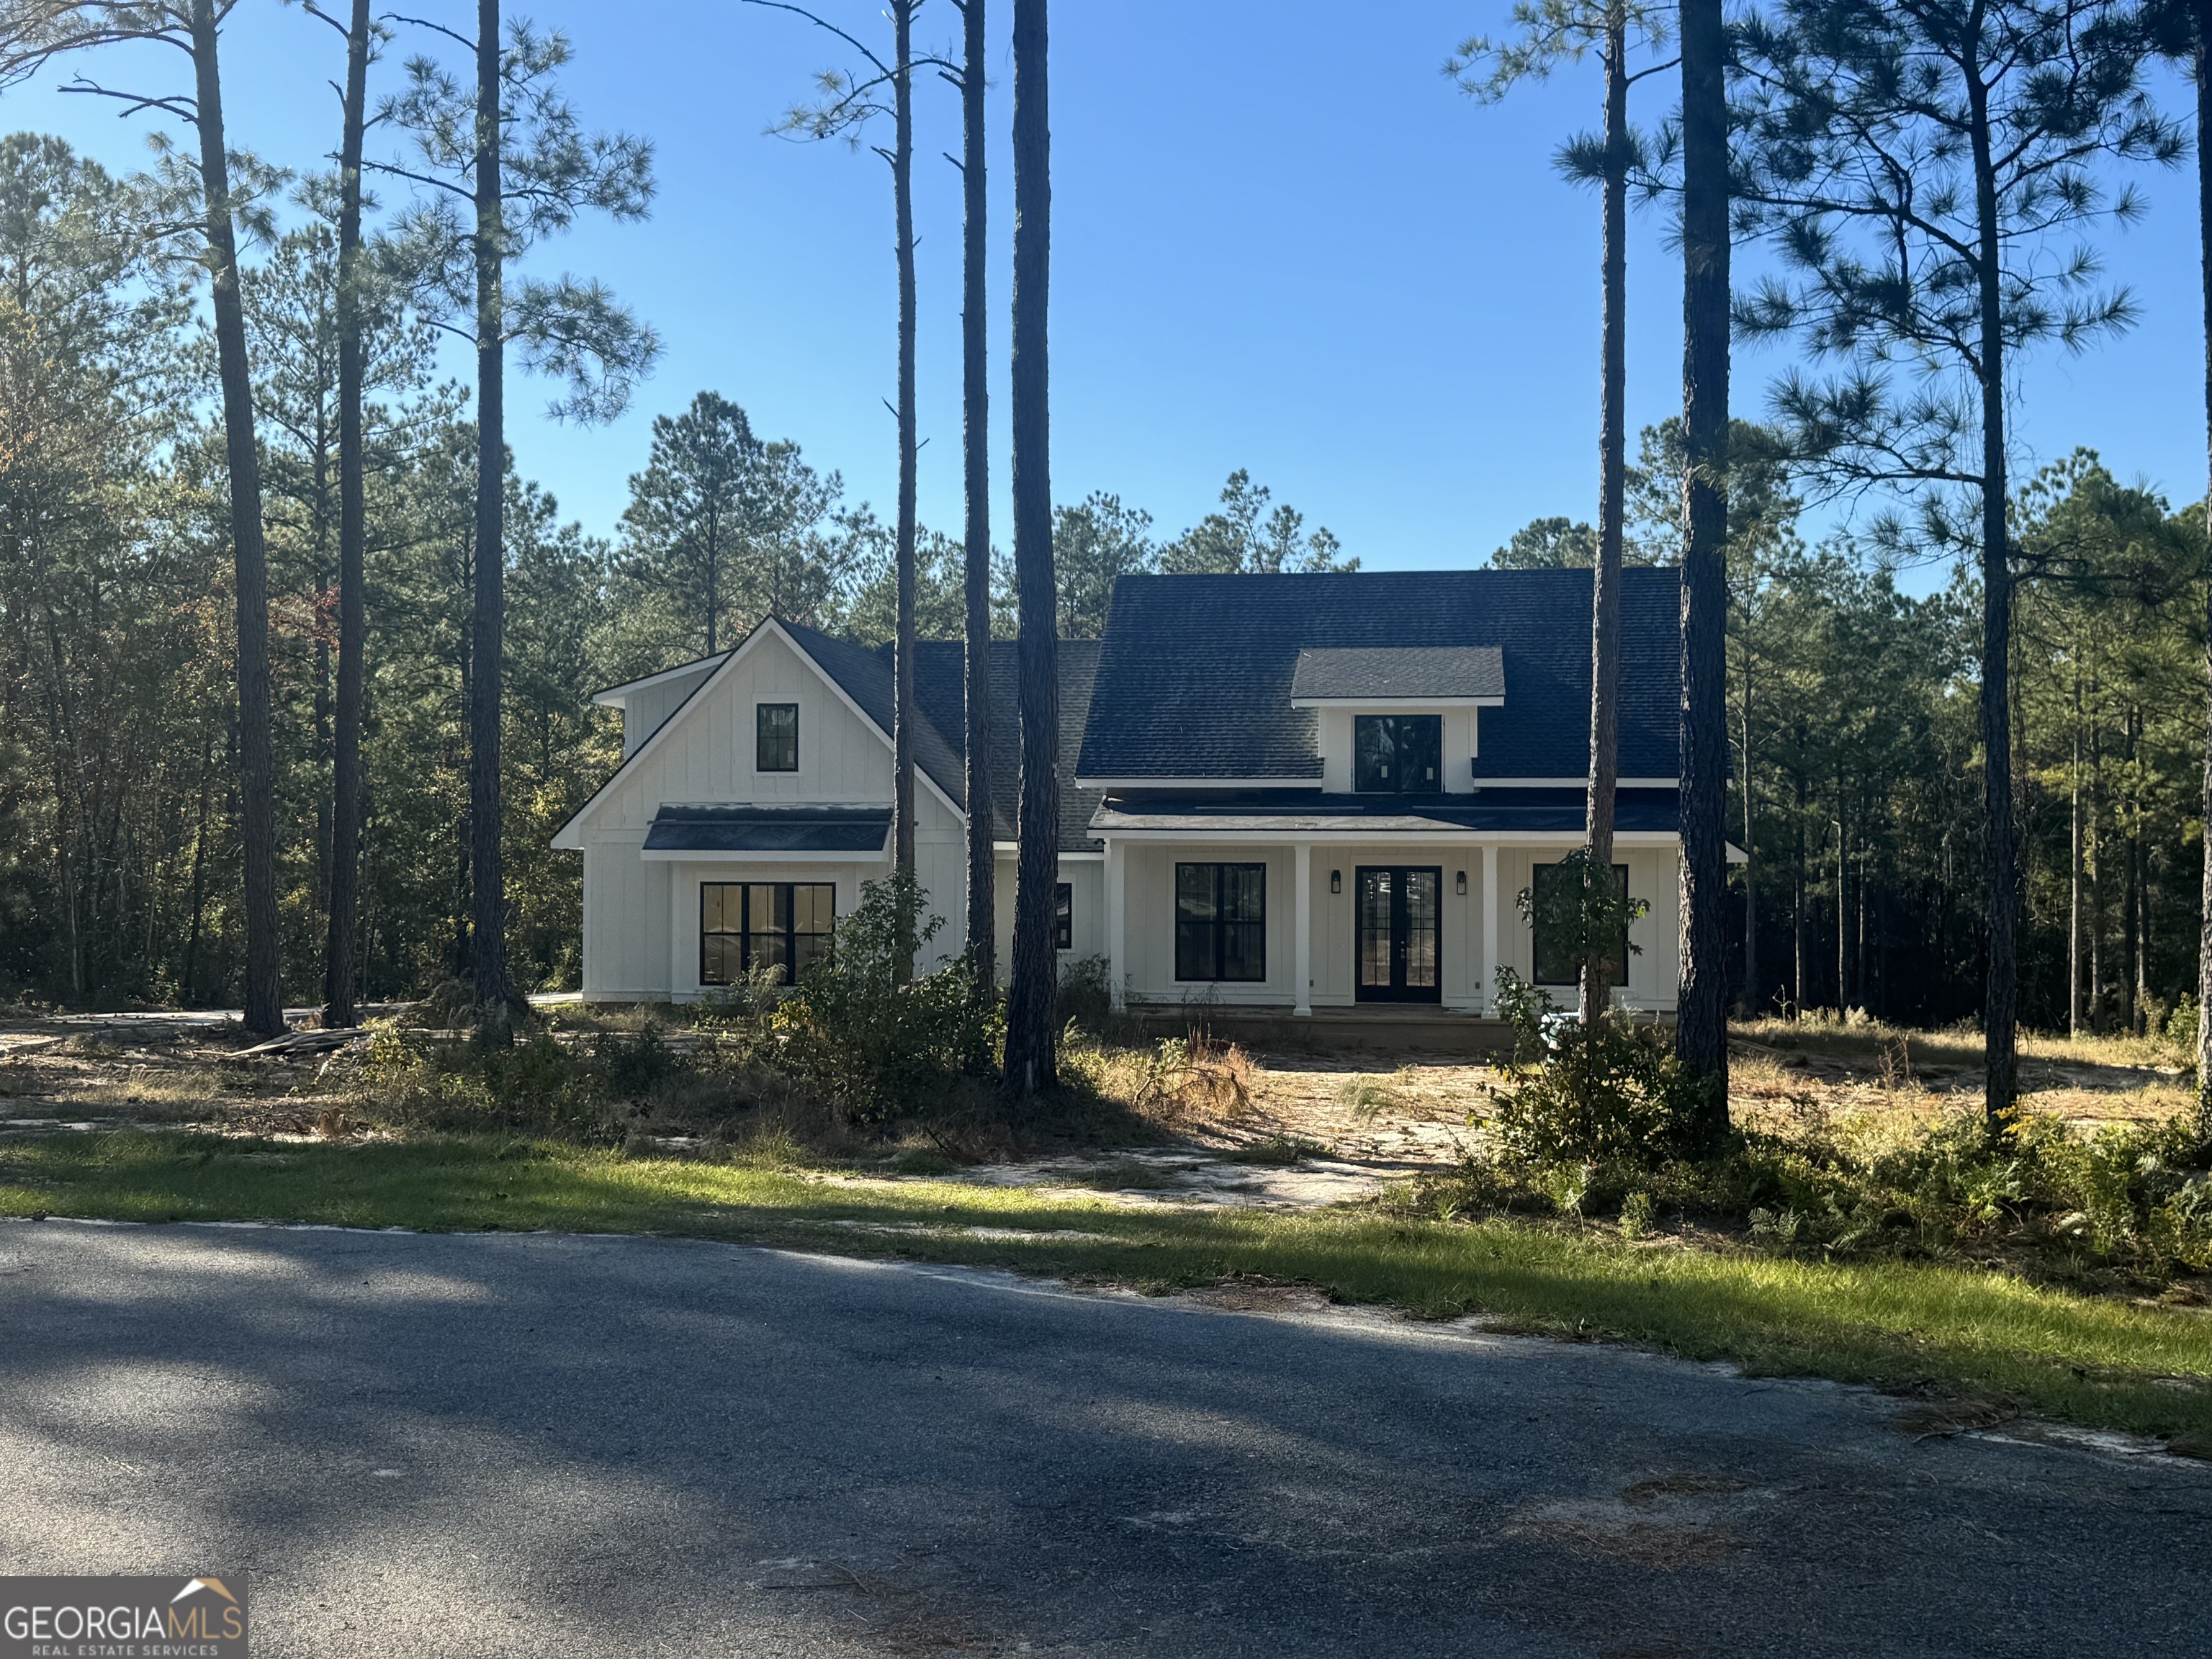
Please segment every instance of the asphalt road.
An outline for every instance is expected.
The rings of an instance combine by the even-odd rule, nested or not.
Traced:
[[[945,1652],[1138,1656],[1936,1656],[2207,1654],[2212,1641],[2212,1466],[1973,1435],[1921,1437],[1900,1401],[1825,1384],[1762,1381],[1616,1349],[1425,1328],[1371,1316],[1261,1314],[1073,1291],[995,1276],[662,1240],[45,1224],[0,1225],[0,1571],[247,1572],[261,1656],[826,1656]]]

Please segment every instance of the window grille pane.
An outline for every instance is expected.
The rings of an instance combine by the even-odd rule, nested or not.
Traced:
[[[1227,921],[1256,924],[1264,921],[1264,865],[1251,864],[1223,866],[1223,917]]]
[[[1264,931],[1263,925],[1241,922],[1224,924],[1221,978],[1225,981],[1262,981],[1266,977]]]
[[[1180,921],[1211,921],[1217,912],[1216,890],[1218,866],[1211,864],[1179,864],[1176,867],[1177,915]]]
[[[803,884],[793,888],[793,929],[800,935],[827,935],[833,931],[835,914],[835,886],[829,884]]]
[[[1407,988],[1431,988],[1438,985],[1437,969],[1439,873],[1432,870],[1413,870],[1406,872],[1407,948],[1405,981]]]
[[[1425,793],[1442,790],[1442,716],[1397,716],[1399,772],[1397,787],[1405,792]]]
[[[1393,872],[1388,870],[1364,870],[1359,873],[1359,975],[1362,987],[1387,988],[1391,982]]]
[[[1395,787],[1395,732],[1389,716],[1363,715],[1355,717],[1355,789],[1360,791],[1387,791]]]
[[[1060,883],[1055,885],[1055,949],[1066,951],[1073,949],[1072,925],[1073,889],[1071,883]]]
[[[1205,981],[1214,978],[1214,932],[1206,923],[1178,922],[1176,935],[1176,976],[1178,980]]]

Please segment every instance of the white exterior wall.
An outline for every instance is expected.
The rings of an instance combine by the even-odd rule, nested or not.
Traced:
[[[623,696],[624,744],[623,759],[627,760],[714,670],[714,663],[697,665],[688,672],[675,671],[654,684],[629,691]]]
[[[1108,954],[1103,891],[1103,859],[1098,858],[1063,857],[1059,862],[1057,879],[1072,885],[1072,949],[1058,953],[1062,969],[1076,959]],[[995,954],[999,981],[1005,984],[1012,958],[1017,866],[1013,854],[1002,852],[995,857],[993,895],[995,921]]]
[[[1142,1000],[1207,1000],[1223,1004],[1295,1005],[1296,973],[1295,845],[1124,840],[1118,844],[1125,904],[1119,976],[1126,995]],[[1354,968],[1357,871],[1363,866],[1434,866],[1441,870],[1442,1005],[1448,1009],[1487,1008],[1492,992],[1483,971],[1485,848],[1480,842],[1422,843],[1311,843],[1309,889],[1310,1002],[1316,1007],[1351,1006],[1356,1002]],[[1177,981],[1174,973],[1175,866],[1178,861],[1259,861],[1267,866],[1267,978],[1260,982]],[[1629,982],[1617,1000],[1641,1011],[1672,1010],[1678,978],[1676,934],[1677,851],[1670,846],[1623,848],[1616,860],[1628,865],[1630,896],[1647,901],[1650,913],[1632,926]],[[1518,913],[1515,896],[1531,884],[1534,865],[1554,861],[1579,841],[1492,845],[1496,874],[1498,959],[1528,977],[1533,971],[1533,932]],[[1331,872],[1340,872],[1340,892],[1329,891]],[[1457,891],[1461,872],[1467,873],[1467,893]]]
[[[892,762],[887,741],[802,654],[774,632],[763,632],[586,813],[579,825],[585,856],[584,994],[606,1000],[679,1000],[698,996],[698,885],[714,880],[832,880],[839,916],[858,902],[860,883],[887,873],[887,860],[793,860],[708,854],[677,860],[642,855],[645,832],[663,804],[890,804]],[[926,780],[917,777],[917,871],[933,915],[945,919],[921,964],[926,969],[958,954],[965,900],[963,831],[960,817]],[[799,768],[794,774],[756,771],[755,705],[763,702],[795,702],[799,708]],[[625,710],[626,734],[638,705]]]

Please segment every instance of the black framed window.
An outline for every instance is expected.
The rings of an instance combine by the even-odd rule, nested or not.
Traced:
[[[700,981],[702,986],[732,986],[756,969],[775,969],[777,983],[793,983],[831,951],[835,920],[835,884],[785,883],[702,883]]]
[[[1355,790],[1382,793],[1432,793],[1443,790],[1442,716],[1379,714],[1354,716]]]
[[[1265,865],[1259,863],[1178,863],[1176,867],[1176,975],[1182,981],[1261,981],[1265,979]]]
[[[1055,949],[1065,952],[1073,949],[1073,884],[1062,882],[1055,884]]]
[[[799,710],[796,703],[762,703],[757,705],[757,770],[763,772],[796,772],[799,769]]]
[[[1566,895],[1559,892],[1559,884],[1571,878],[1572,868],[1558,863],[1534,866],[1531,888],[1537,922],[1534,932],[1534,981],[1539,985],[1567,986],[1580,983],[1582,964],[1571,932],[1546,927],[1542,919],[1561,909],[1572,909]],[[1607,958],[1607,975],[1608,984],[1618,988],[1628,983],[1628,931],[1624,924],[1616,947]],[[1617,864],[1612,867],[1623,895],[1627,894],[1628,866]]]

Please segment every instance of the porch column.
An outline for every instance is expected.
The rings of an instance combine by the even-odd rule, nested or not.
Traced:
[[[1493,1018],[1496,1013],[1495,974],[1498,964],[1499,915],[1499,848],[1495,843],[1485,843],[1481,848],[1482,915],[1480,952],[1480,1004]]]
[[[1106,936],[1111,1006],[1119,1012],[1125,1006],[1125,845],[1121,840],[1109,836],[1105,841],[1103,876]]]
[[[1311,845],[1302,841],[1294,845],[1295,939],[1294,963],[1295,979],[1295,1013],[1298,1016],[1311,1016]]]

